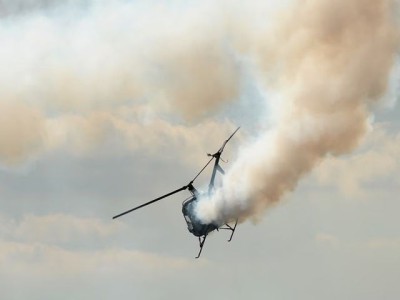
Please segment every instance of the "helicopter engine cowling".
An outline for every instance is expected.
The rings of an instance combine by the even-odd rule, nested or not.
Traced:
[[[195,207],[196,204],[198,200],[196,196],[192,196],[184,201],[183,203],[182,212],[184,216],[189,232],[190,232],[194,235],[199,237],[207,235],[209,232],[214,231],[214,230],[219,228],[219,226],[213,223],[205,224],[199,220],[196,216],[194,211]]]

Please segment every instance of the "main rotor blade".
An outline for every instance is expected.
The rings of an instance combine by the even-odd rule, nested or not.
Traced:
[[[187,189],[188,187],[189,186],[185,186],[181,188],[167,194],[150,201],[145,203],[141,205],[126,211],[113,217],[113,219],[120,217],[133,211],[146,206],[163,199],[174,194]]]
[[[214,158],[213,156],[207,163],[198,173],[193,179],[190,183],[193,183],[197,178],[206,168]]]
[[[223,144],[219,150],[218,153],[223,153],[221,152],[225,149],[224,148],[229,141],[235,134],[240,128],[239,126],[231,135]]]

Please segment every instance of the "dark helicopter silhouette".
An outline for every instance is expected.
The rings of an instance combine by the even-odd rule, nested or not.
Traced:
[[[189,232],[198,237],[200,246],[200,250],[196,258],[200,257],[207,235],[214,230],[225,229],[229,230],[232,232],[228,241],[231,241],[238,222],[237,218],[233,227],[227,223],[221,225],[213,222],[209,223],[204,223],[196,216],[195,211],[196,204],[204,193],[200,193],[193,185],[194,182],[198,177],[207,167],[211,162],[215,159],[210,181],[208,188],[208,195],[211,195],[215,188],[214,185],[217,171],[224,175],[224,171],[220,165],[221,155],[226,145],[229,141],[240,128],[239,126],[222,145],[216,153],[212,154],[206,154],[211,158],[195,177],[186,185],[180,188],[162,196],[114,216],[113,219],[115,219],[129,213],[146,206],[161,200],[172,195],[185,190],[189,190],[191,196],[182,202],[182,210]]]

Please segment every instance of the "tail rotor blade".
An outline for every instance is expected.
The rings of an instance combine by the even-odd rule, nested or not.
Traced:
[[[113,217],[113,219],[115,219],[129,213],[146,206],[163,199],[174,194],[187,189],[188,187],[189,186],[185,186],[181,188],[169,193],[155,199],[145,203],[136,207],[119,214]]]

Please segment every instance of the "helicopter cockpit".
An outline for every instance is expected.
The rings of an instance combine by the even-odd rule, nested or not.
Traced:
[[[194,235],[200,237],[206,235],[210,232],[214,230],[219,228],[219,226],[213,223],[207,224],[202,223],[196,216],[194,211],[195,209],[196,202],[198,201],[197,197],[194,195],[190,197],[183,201],[182,206],[182,212],[186,221],[189,232],[190,232]]]

